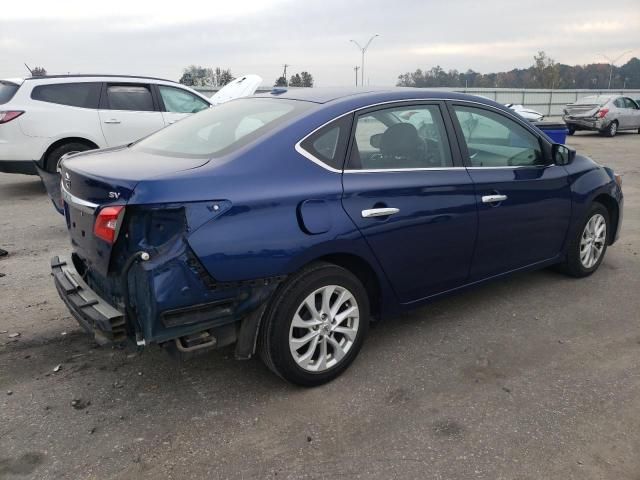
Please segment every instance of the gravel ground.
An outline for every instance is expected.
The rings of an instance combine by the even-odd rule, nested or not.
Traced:
[[[0,259],[0,479],[238,478],[489,479],[640,479],[640,160],[640,134],[622,134],[612,139],[581,132],[568,141],[580,151],[624,174],[625,216],[621,241],[609,250],[600,270],[588,279],[574,280],[548,270],[515,276],[435,303],[373,329],[358,359],[341,378],[317,389],[291,387],[269,373],[259,361],[235,362],[231,350],[218,351],[187,363],[177,363],[157,348],[138,353],[93,346],[57,298],[49,273],[49,257],[69,249],[62,218],[54,212],[37,178],[0,174],[0,244],[10,255]]]

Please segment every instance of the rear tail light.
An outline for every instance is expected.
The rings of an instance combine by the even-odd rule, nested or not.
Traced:
[[[99,212],[94,225],[94,235],[110,244],[114,243],[117,237],[118,233],[124,213],[125,206],[108,206],[101,209]]]
[[[607,108],[602,108],[597,111],[596,116],[599,118],[604,118],[609,111],[609,109]]]
[[[10,121],[18,117],[25,112],[23,111],[0,111],[0,124],[8,123]]]

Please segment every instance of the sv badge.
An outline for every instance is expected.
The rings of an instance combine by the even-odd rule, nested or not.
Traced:
[[[111,199],[118,199],[120,197],[120,193],[119,192],[115,192],[111,191],[112,192],[108,192],[108,197]]]

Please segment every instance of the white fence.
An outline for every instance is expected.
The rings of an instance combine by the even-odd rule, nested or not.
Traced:
[[[469,88],[465,89],[445,88],[436,88],[435,90],[444,90],[483,96],[504,104],[520,104],[538,111],[547,116],[562,116],[564,106],[588,95],[611,94],[621,94],[635,99],[640,98],[640,90],[577,89],[573,90],[563,89],[522,89],[500,88]],[[219,88],[205,87],[195,88],[205,95],[212,96]],[[258,89],[259,93],[271,91],[272,87],[264,86]]]
[[[476,95],[484,96],[503,104],[520,104],[538,111],[546,116],[561,116],[565,105],[572,103],[583,97],[591,95],[610,94],[618,94],[627,96],[633,98],[640,98],[640,90],[617,90],[595,89],[591,90],[583,89],[572,90],[558,89],[531,89],[485,88],[470,88],[466,89],[447,89],[447,90]]]

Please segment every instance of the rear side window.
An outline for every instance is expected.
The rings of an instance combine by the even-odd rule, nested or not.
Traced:
[[[84,83],[64,83],[35,86],[31,94],[31,99],[52,103],[70,106],[86,108],[97,108],[98,106],[101,84],[93,82],[88,82]]]
[[[416,105],[392,107],[361,114],[357,118],[353,143],[349,160],[348,170],[392,170],[438,168],[446,168],[454,166],[442,115],[437,105]]]
[[[155,111],[151,91],[149,85],[117,85],[109,84],[106,90],[106,108],[112,110],[147,111]]]
[[[348,137],[351,124],[351,116],[347,115],[330,123],[312,134],[303,141],[300,146],[318,160],[330,167],[338,170],[342,169],[348,141]]]
[[[10,82],[6,82],[0,81],[0,105],[6,103],[11,100],[19,88],[19,85]]]
[[[160,86],[158,87],[165,109],[165,111],[175,113],[196,113],[204,109],[209,107],[209,104],[200,98],[184,90],[174,87]]]

